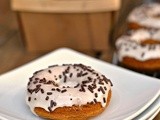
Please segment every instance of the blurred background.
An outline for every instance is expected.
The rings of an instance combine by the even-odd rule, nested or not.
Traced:
[[[116,22],[119,12],[121,4],[121,0],[99,0],[101,1],[93,0],[70,0],[47,0],[43,1],[21,0],[0,0],[0,54],[1,58],[0,63],[1,67],[0,70],[0,74],[10,70],[23,64],[28,62],[53,50],[63,47],[67,47],[101,59],[106,59],[107,61],[111,61],[113,52],[109,42],[113,40],[109,40],[110,32],[113,28]]]

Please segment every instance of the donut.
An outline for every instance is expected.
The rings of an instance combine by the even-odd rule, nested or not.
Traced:
[[[142,72],[155,72],[160,70],[160,44],[157,44],[158,40],[156,42],[154,35],[155,34],[152,34],[143,29],[144,30],[138,30],[130,32],[131,33],[127,35],[123,35],[117,39],[116,44],[116,51],[118,60],[120,65],[130,69]]]
[[[151,3],[147,4],[142,4],[141,6],[137,7],[136,8],[132,10],[127,19],[128,23],[128,27],[131,29],[147,28],[160,28],[160,4],[158,3]]]
[[[96,116],[105,110],[105,108],[109,105],[111,97],[112,92],[111,91],[111,87],[113,86],[112,82],[108,79],[102,74],[96,71],[89,66],[86,66],[82,64],[63,64],[61,65],[53,65],[41,70],[35,72],[31,78],[29,78],[29,83],[28,81],[27,89],[26,102],[30,109],[33,113],[34,114],[43,118],[59,120],[84,120],[94,116]]]

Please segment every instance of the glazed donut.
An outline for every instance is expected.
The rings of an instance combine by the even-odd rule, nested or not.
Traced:
[[[39,116],[43,118],[61,120],[75,120],[86,119],[90,117],[95,116],[101,113],[108,105],[110,101],[111,95],[111,90],[112,82],[103,75],[102,74],[95,71],[95,70],[88,66],[86,66],[82,64],[64,64],[62,65],[54,65],[42,70],[37,71],[33,75],[29,80],[27,87],[27,91],[26,102],[29,107],[34,114]]]
[[[117,54],[119,63],[123,66],[137,71],[146,72],[152,72],[159,71],[160,69],[160,44],[149,44],[144,42],[146,41],[144,40],[149,38],[147,33],[146,35],[140,34],[136,36],[132,35],[124,35],[117,39],[116,44]],[[141,44],[141,43],[145,43],[145,44]],[[138,32],[137,30],[136,32]]]
[[[144,4],[136,8],[132,11],[131,12],[128,17],[128,24],[129,22],[128,27],[131,29],[148,28],[160,28],[160,4],[158,3],[152,3],[148,4]]]

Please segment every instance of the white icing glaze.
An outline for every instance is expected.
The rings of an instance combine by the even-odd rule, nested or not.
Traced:
[[[128,19],[129,22],[134,22],[146,27],[153,28],[160,28],[160,4],[156,3],[152,3],[148,4],[144,4],[136,8],[129,14]],[[157,16],[159,17],[154,17]]]
[[[155,32],[154,33],[152,36],[153,39],[155,40],[159,40],[160,42],[160,30],[158,30]]]
[[[140,29],[136,30],[133,30],[129,31],[129,35],[123,35],[120,39],[122,38],[123,40],[125,36],[125,39],[136,41],[138,43],[140,43],[146,40],[151,39],[156,41],[160,41],[160,29],[155,30],[157,29]]]
[[[76,105],[79,106],[84,105],[91,102],[95,103],[94,98],[98,103],[99,101],[104,108],[106,104],[103,99],[107,100],[109,90],[111,89],[112,84],[110,80],[109,80],[103,75],[97,72],[89,67],[87,67],[81,64],[75,64],[73,65],[66,65],[50,67],[41,71],[37,72],[33,76],[28,83],[26,101],[27,103],[30,107],[31,111],[35,114],[34,109],[35,107],[39,107],[43,108],[47,111],[52,111],[59,107],[70,106]],[[42,81],[44,77],[46,81],[45,83],[49,81],[54,81],[56,85],[56,86],[52,84],[45,84],[40,82],[41,79]],[[94,80],[96,85],[96,86],[92,94],[91,92],[88,88],[89,85],[93,86]],[[83,87],[85,91],[81,90],[81,85],[84,85],[82,81],[86,81],[90,80],[92,82],[84,83],[87,85]],[[51,106],[51,100],[53,100],[56,104],[55,106],[53,105],[50,110],[47,108]],[[37,85],[41,85],[39,89],[37,91],[33,89],[35,89]],[[101,86],[105,92],[104,93],[100,90],[99,92],[99,89]],[[51,92],[51,95],[47,95],[47,92]],[[81,74],[80,77],[77,77],[77,74]],[[99,84],[100,78],[102,83],[103,84]],[[54,91],[51,89],[56,89],[58,88],[60,90],[54,90]],[[99,94],[97,95],[99,96],[95,97],[95,93]],[[46,100],[46,96],[50,97],[48,98],[50,99]],[[42,93],[42,88],[44,91],[44,93]],[[62,93],[63,90],[67,90],[66,91]],[[67,73],[65,71],[68,69]],[[105,89],[104,87],[106,87],[106,91]],[[66,81],[66,82],[63,81],[67,80]]]
[[[123,39],[122,37],[117,40],[116,44],[118,56],[118,60],[120,61],[124,60],[122,59],[127,56],[127,57],[131,57],[137,59],[135,60],[143,61],[151,59],[160,59],[160,44],[145,45],[143,46],[134,41],[128,39],[128,41],[123,35]]]
[[[137,42],[140,42],[146,39],[149,39],[151,35],[150,34],[149,32],[143,29],[140,29],[136,31],[132,31],[131,35],[129,36],[131,40],[133,40]]]

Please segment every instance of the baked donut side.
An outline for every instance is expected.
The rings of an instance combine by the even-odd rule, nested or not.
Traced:
[[[82,64],[64,64],[62,65],[58,65],[50,66],[47,68],[42,70],[36,71],[30,79],[27,86],[27,92],[26,101],[31,110],[34,114],[39,116],[42,117],[53,119],[75,119],[76,117],[81,118],[85,118],[97,115],[103,111],[109,103],[111,95],[111,90],[112,82],[108,79],[102,74],[96,71],[89,66],[86,66]],[[59,113],[63,111],[65,114],[61,114]],[[81,112],[83,111],[81,110],[85,111],[87,112]],[[94,109],[97,108],[99,109]]]
[[[124,57],[122,61],[121,60],[120,65],[126,68],[128,68],[136,71],[150,73],[154,72],[158,72],[160,69],[160,59],[152,59],[144,61],[140,61],[135,59],[136,58],[125,56],[127,57]]]
[[[64,107],[56,108],[54,111],[50,112],[49,112],[42,108],[38,107],[37,106],[34,110],[37,115],[42,117],[44,118],[58,120],[85,120],[91,117],[93,117],[103,112],[108,105],[109,105],[111,97],[111,89],[108,94],[107,100],[106,103],[107,103],[105,107],[102,107],[101,103],[99,102],[92,104],[94,103],[89,103],[85,105],[79,106],[75,106],[75,105],[71,107]]]
[[[120,65],[133,70],[145,72],[152,72],[159,71],[160,69],[160,44],[147,44],[143,45],[131,40],[120,38],[116,43],[118,60]]]

